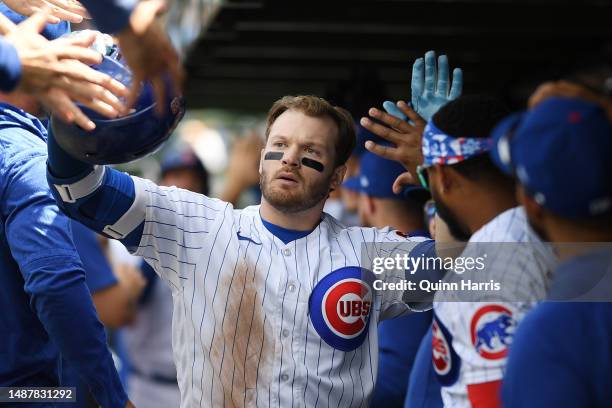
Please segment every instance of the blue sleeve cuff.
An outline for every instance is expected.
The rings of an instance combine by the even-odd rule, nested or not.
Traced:
[[[4,92],[12,92],[16,87],[21,79],[22,69],[17,51],[13,45],[3,39],[0,39],[0,89]]]
[[[94,0],[81,0],[93,18],[95,24],[100,31],[111,34],[117,34],[128,26],[131,13],[135,5],[135,2],[130,0],[112,0],[108,1]]]

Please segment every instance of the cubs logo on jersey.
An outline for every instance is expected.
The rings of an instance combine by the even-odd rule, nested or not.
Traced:
[[[452,336],[435,314],[432,324],[432,361],[435,373],[440,384],[444,386],[449,386],[455,383],[457,380],[461,361],[452,346]]]
[[[472,318],[470,325],[470,331],[472,343],[479,355],[486,359],[493,360],[501,359],[506,357],[516,328],[516,323],[512,311],[503,305],[495,304],[489,304],[478,309]]]
[[[309,299],[309,306],[310,318],[316,331],[326,343],[335,348],[344,351],[350,351],[359,347],[367,335],[370,316],[374,298],[372,287],[373,276],[371,272],[359,267],[345,267],[334,271],[323,278],[314,288]]]

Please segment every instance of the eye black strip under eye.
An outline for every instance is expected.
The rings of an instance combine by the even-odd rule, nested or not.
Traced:
[[[303,165],[314,169],[319,172],[323,172],[324,168],[324,166],[322,163],[312,159],[308,158],[302,158],[302,163]]]
[[[280,160],[283,158],[284,154],[283,152],[269,152],[264,155],[264,160]]]

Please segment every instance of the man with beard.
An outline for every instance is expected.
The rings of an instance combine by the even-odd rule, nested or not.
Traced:
[[[546,288],[551,261],[550,254],[523,246],[508,248],[473,244],[494,242],[515,243],[538,241],[529,229],[523,209],[516,207],[513,181],[496,167],[488,156],[491,146],[490,132],[507,112],[504,106],[495,99],[479,96],[462,96],[441,108],[426,125],[422,138],[422,161],[416,172],[422,183],[430,189],[439,215],[447,224],[452,235],[457,239],[470,242],[460,257],[467,258],[489,257],[485,270],[447,274],[446,280],[452,282],[498,280],[503,290],[494,294],[477,292],[472,297],[456,292],[437,292],[434,305],[434,322],[432,326],[434,368],[442,388],[442,395],[445,406],[464,407],[494,407],[500,405],[499,392],[509,344],[515,327],[534,302],[543,298]],[[369,114],[396,128],[390,131],[370,122],[367,127],[380,136],[394,141],[397,147],[393,149],[381,149],[380,145],[368,146],[369,149],[400,161],[409,169],[414,168],[415,149],[420,148],[420,143],[414,143],[414,126],[397,123],[397,119],[377,110],[372,110]],[[493,341],[478,341],[484,326],[491,322],[501,321],[505,323]],[[400,102],[399,107],[412,118],[415,114]],[[511,267],[513,257],[525,260]]]
[[[545,100],[528,112],[512,116],[500,124],[495,131],[496,148],[494,154],[500,166],[516,175],[520,185],[518,197],[525,209],[529,222],[540,235],[553,242],[562,262],[555,271],[547,299],[528,314],[517,331],[508,360],[502,395],[504,407],[608,407],[612,398],[612,358],[610,352],[612,341],[612,221],[612,185],[609,178],[612,173],[612,123],[600,105],[580,99],[554,97]],[[552,89],[552,94],[563,95],[562,89]],[[612,106],[609,99],[602,106]],[[570,163],[573,171],[566,171]]]
[[[229,203],[172,187],[166,187],[101,166],[93,166],[75,159],[62,150],[51,133],[49,143],[48,179],[60,207],[70,216],[108,236],[119,239],[134,253],[143,257],[171,287],[174,301],[173,342],[182,407],[243,406],[360,406],[368,403],[377,373],[377,328],[378,318],[393,309],[395,315],[409,311],[403,290],[373,291],[373,274],[367,270],[372,259],[393,256],[395,248],[413,242],[413,247],[424,239],[408,238],[388,228],[346,228],[321,210],[329,193],[339,187],[346,169],[345,164],[355,144],[354,123],[349,113],[315,96],[284,97],[274,104],[268,114],[265,148],[261,152],[260,172],[262,204],[235,211]],[[404,269],[390,269],[375,277],[383,282],[400,283],[407,277]],[[361,245],[371,241],[375,246]]]

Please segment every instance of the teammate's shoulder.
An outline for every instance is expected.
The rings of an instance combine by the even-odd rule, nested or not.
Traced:
[[[527,220],[523,207],[513,207],[499,214],[474,233],[470,239],[470,242],[525,242],[528,238],[526,233],[527,229]]]
[[[46,154],[46,146],[47,134],[45,126],[35,117],[22,110],[7,104],[0,103],[0,149],[6,152],[12,150],[36,154],[43,152]],[[14,154],[5,154],[4,160]]]

